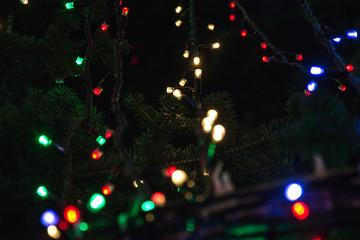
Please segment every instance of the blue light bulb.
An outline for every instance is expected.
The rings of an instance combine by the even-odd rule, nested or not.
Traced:
[[[317,85],[318,84],[314,81],[312,81],[308,83],[307,88],[308,91],[312,92],[316,89]]]
[[[292,183],[288,185],[287,186],[284,193],[287,200],[288,199],[290,201],[294,201],[300,198],[302,194],[302,188],[299,184],[295,183]]]
[[[59,216],[52,210],[48,210],[44,212],[41,217],[41,223],[46,227],[50,226],[51,225],[57,225],[59,221]]]
[[[332,40],[337,43],[339,43],[341,40],[341,38],[339,37],[334,37]]]
[[[347,31],[347,34],[346,34],[348,38],[350,38],[354,39],[358,37],[358,34],[356,30],[350,30],[352,31]]]
[[[319,76],[323,74],[324,73],[324,69],[318,66],[312,66],[310,70],[310,72],[312,75]]]

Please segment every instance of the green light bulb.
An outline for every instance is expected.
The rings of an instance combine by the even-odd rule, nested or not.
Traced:
[[[40,197],[45,198],[49,195],[48,194],[46,187],[42,186],[41,186],[37,189],[37,193]]]
[[[39,137],[39,143],[45,146],[46,147],[50,145],[51,145],[52,141],[49,139],[44,135],[43,135]]]
[[[74,7],[74,2],[69,2],[65,4],[65,7],[68,9],[73,9]]]
[[[85,222],[81,222],[79,225],[79,230],[82,231],[87,231],[89,227],[87,223]]]
[[[155,204],[151,201],[145,201],[141,206],[142,210],[145,211],[150,211],[155,208]]]
[[[103,145],[106,141],[106,139],[101,136],[97,136],[99,137],[95,140],[101,145]]]
[[[89,210],[93,212],[97,212],[98,211],[104,207],[106,203],[105,199],[101,194],[97,193],[96,193],[92,195],[89,201],[88,208]]]
[[[76,60],[76,62],[79,66],[80,65],[83,63],[84,60],[85,59],[78,56]]]

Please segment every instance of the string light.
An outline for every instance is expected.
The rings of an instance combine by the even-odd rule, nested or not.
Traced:
[[[346,70],[349,71],[353,71],[354,69],[353,65],[350,64],[346,66]]]
[[[78,221],[80,216],[80,212],[78,208],[74,206],[70,205],[64,209],[64,214],[63,214],[66,221],[70,223],[74,223]]]
[[[48,210],[44,212],[41,217],[41,223],[46,227],[50,226],[51,225],[57,225],[59,221],[59,217],[58,216],[55,212],[56,211],[50,210]]]
[[[309,214],[309,210],[305,203],[301,202],[297,202],[293,204],[292,209],[293,214],[297,219],[302,220],[306,219],[307,218]]]
[[[209,29],[207,30],[213,31],[215,26],[212,24],[208,24],[207,28]]]
[[[82,231],[87,231],[89,228],[88,224],[85,222],[81,222],[79,225],[79,230]]]
[[[341,39],[340,37],[336,37],[332,39],[334,42],[338,43],[342,40]]]
[[[25,5],[27,5],[29,3],[28,0],[19,0]]]
[[[296,60],[301,61],[303,60],[303,55],[299,54],[298,53],[295,57]]]
[[[165,170],[167,171],[165,172],[168,177],[171,177],[172,175],[177,169],[175,166],[171,166]]]
[[[182,92],[178,89],[177,89],[172,92],[173,96],[180,100],[182,97]]]
[[[245,29],[243,30],[242,30],[240,34],[241,34],[242,37],[246,37],[247,35],[247,30]]]
[[[150,211],[155,208],[155,204],[151,201],[146,201],[141,205],[141,209],[144,211]]]
[[[167,87],[166,92],[169,93],[173,93],[175,89],[174,87]]]
[[[176,21],[175,24],[178,28],[179,27],[182,25],[182,19],[181,21],[180,19]]]
[[[151,197],[151,201],[156,205],[161,206],[165,205],[166,199],[164,194],[160,192],[155,192]]]
[[[125,7],[122,9],[122,16],[127,16],[129,11],[129,8]]]
[[[185,50],[183,54],[184,59],[185,58],[189,58],[190,53],[189,52],[188,50]]]
[[[195,69],[195,73],[194,71],[195,75],[195,78],[199,78],[197,79],[201,78],[202,74],[202,69]]]
[[[50,237],[54,239],[59,239],[61,236],[61,234],[57,227],[53,225],[51,225],[47,227],[47,232]]]
[[[317,87],[317,83],[314,81],[312,81],[308,83],[307,88],[308,91],[311,92],[315,91],[316,87]]]
[[[358,34],[356,30],[350,30],[349,32],[348,30],[346,34],[348,38],[354,39],[358,37]]]
[[[200,58],[198,57],[194,57],[193,62],[195,66],[196,64],[196,66],[200,64]]]
[[[260,45],[262,49],[266,49],[267,48],[267,44],[264,42],[263,41]]]
[[[53,140],[48,139],[45,135],[43,135],[39,137],[39,143],[46,147],[50,145],[51,145],[52,141]]]
[[[230,21],[234,21],[236,17],[236,15],[234,14],[230,14],[229,17]]]
[[[300,198],[302,194],[302,188],[299,184],[295,183],[290,183],[292,184],[287,185],[284,192],[286,199],[290,201],[294,201]]]
[[[103,90],[103,88],[102,88],[100,86],[96,87],[93,91],[93,93],[98,96],[99,96]]]
[[[270,58],[266,56],[263,56],[262,59],[263,62],[269,62],[270,60]]]
[[[345,91],[347,87],[344,85],[340,83],[338,87],[339,90],[344,91]]]
[[[225,135],[225,128],[221,125],[216,125],[213,127],[212,134],[212,138],[214,142],[218,142],[222,140]]]
[[[184,171],[180,170],[175,170],[177,171],[174,171],[171,177],[172,182],[176,185],[174,186],[180,187],[183,183],[187,181],[188,177],[186,173]]]
[[[220,43],[218,42],[214,42],[216,43],[212,43],[211,46],[212,49],[219,49],[220,47]]]
[[[187,81],[185,78],[184,78],[180,80],[179,85],[181,86],[185,86],[185,85]]]
[[[175,12],[179,14],[182,10],[182,7],[181,6],[177,6],[175,9]]]
[[[103,208],[105,206],[106,202],[105,198],[100,194],[98,193],[96,193],[92,195],[88,203],[88,209],[92,212],[97,212]]]
[[[103,145],[106,141],[106,139],[104,137],[100,136],[98,136],[96,140],[99,144],[99,145]]]
[[[47,198],[48,196],[48,192],[45,186],[40,186],[39,188],[38,186],[37,193],[38,195],[43,198]]]
[[[212,132],[211,131],[214,121],[214,119],[210,117],[205,117],[206,118],[203,118],[202,123],[203,131],[206,133]]]
[[[212,109],[211,109],[207,111],[207,116],[210,117],[212,117],[215,121],[216,117],[217,119],[218,113],[216,110]]]
[[[67,2],[65,5],[66,8],[69,9],[73,9],[74,7],[74,2]]]
[[[324,69],[318,66],[312,66],[310,69],[310,73],[313,75],[318,76],[322,75],[324,73]]]
[[[109,194],[110,196],[113,191],[115,187],[113,184],[109,183],[107,183],[107,184],[103,186],[102,191],[103,194],[107,196],[108,196]]]
[[[100,149],[96,148],[92,153],[91,155],[93,159],[97,160],[100,159],[103,154],[103,153]]]
[[[107,129],[106,131],[105,138],[108,139],[111,137],[112,137],[113,131],[112,129]]]
[[[82,65],[84,60],[84,58],[83,58],[79,56],[78,56],[76,60],[76,64],[78,65]]]
[[[104,31],[106,31],[108,29],[109,25],[105,22],[101,25],[101,30]]]
[[[230,8],[234,9],[235,7],[235,1],[230,1]]]

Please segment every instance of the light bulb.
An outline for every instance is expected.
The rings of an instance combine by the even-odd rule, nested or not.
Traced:
[[[28,0],[21,0],[21,2],[25,5],[29,4],[28,3]]]
[[[208,24],[207,28],[211,31],[215,30],[214,29],[214,25],[212,24]]]
[[[316,87],[317,87],[317,83],[314,81],[310,81],[312,82],[309,82],[307,86],[307,90],[311,92],[315,91]]]
[[[182,23],[182,19],[181,21],[180,19],[176,21],[175,24],[177,27],[180,27]]]
[[[352,31],[347,31],[347,37],[350,38],[354,39],[358,37],[358,34],[356,30],[350,30]]]
[[[211,46],[212,49],[219,49],[220,47],[220,43],[218,42],[214,43],[212,43]]]
[[[212,137],[214,142],[218,142],[222,140],[225,135],[225,128],[221,125],[215,125],[213,128],[212,133]]]
[[[302,194],[302,188],[299,184],[295,183],[292,183],[288,185],[287,186],[284,193],[286,198],[290,201],[294,201],[300,198]]]
[[[310,70],[310,72],[312,75],[319,76],[323,74],[324,73],[324,69],[318,66],[312,66]]]
[[[173,94],[173,97],[174,95],[177,99],[181,99],[182,95],[181,91],[179,89],[175,89],[177,90],[174,90],[172,94]]]
[[[183,183],[187,181],[188,177],[186,173],[184,171],[180,170],[176,170],[172,175],[171,178],[172,182],[178,187],[180,187]]]
[[[54,239],[59,239],[61,235],[61,234],[57,227],[53,225],[51,225],[47,227],[47,232],[50,237]]]
[[[194,57],[193,61],[194,65],[199,65],[200,63],[200,58],[198,57]]]
[[[173,93],[175,89],[174,87],[167,87],[166,92],[169,93]]]
[[[184,78],[180,80],[179,85],[181,86],[185,86],[185,85],[187,81],[185,78]]]
[[[207,116],[210,117],[214,118],[214,120],[217,118],[218,114],[219,113],[215,110],[214,109],[210,109],[209,111],[208,109]]]
[[[201,78],[202,74],[202,69],[195,69],[195,78]]]
[[[181,6],[177,6],[175,9],[176,14],[177,13],[180,13],[182,11],[182,7]]]
[[[190,53],[189,52],[188,50],[185,50],[183,54],[184,59],[185,58],[189,58]]]
[[[106,31],[108,29],[109,25],[105,22],[104,22],[101,27],[102,32],[103,31]]]

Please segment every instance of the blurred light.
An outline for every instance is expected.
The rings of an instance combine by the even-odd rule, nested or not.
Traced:
[[[109,195],[113,192],[114,188],[114,185],[110,183],[106,184],[104,187],[103,185],[102,192],[104,195]]]
[[[28,0],[21,0],[21,2],[25,5],[29,4],[28,3]]]
[[[234,21],[236,17],[236,15],[234,14],[230,14],[229,17],[230,21]]]
[[[312,66],[310,70],[310,73],[313,75],[317,75],[315,76],[322,75],[324,73],[324,69],[320,67],[316,66]]]
[[[241,32],[241,36],[244,37],[248,36],[247,35],[247,30],[242,30]]]
[[[200,63],[200,58],[198,57],[194,57],[193,61],[194,65],[199,65]]]
[[[61,236],[61,234],[57,227],[53,225],[51,225],[47,227],[47,232],[50,237],[54,239],[59,239]]]
[[[187,182],[188,177],[186,173],[184,171],[180,170],[175,170],[177,171],[174,171],[171,177],[172,182],[178,187],[180,187],[186,180]]]
[[[300,198],[302,194],[302,188],[299,184],[295,183],[292,183],[288,185],[287,186],[284,193],[286,198],[290,201],[294,201]]]
[[[93,159],[97,160],[100,159],[100,158],[103,154],[102,150],[101,152],[97,147],[92,153],[91,155]]]
[[[83,57],[82,59],[79,55],[76,60],[76,64],[81,65],[83,63],[84,59]]]
[[[315,91],[316,87],[317,87],[317,83],[314,81],[312,81],[308,83],[307,88],[308,91],[311,92]]]
[[[177,13],[180,13],[182,11],[182,7],[181,6],[177,6],[175,9],[176,14]]]
[[[178,99],[181,99],[182,95],[181,91],[179,89],[175,89],[177,90],[174,90],[172,94],[174,94],[172,95]]]
[[[170,176],[171,178],[172,174],[178,169],[174,166],[170,166],[168,169],[167,167],[166,174],[169,178]]]
[[[212,43],[211,48],[214,49],[219,49],[220,47],[220,43],[218,42],[214,43]]]
[[[218,113],[216,110],[212,109],[211,109],[207,111],[207,116],[213,118],[215,121],[216,117],[217,119]]]
[[[296,60],[301,61],[303,60],[303,55],[299,54],[295,56]]]
[[[167,87],[166,92],[169,93],[173,93],[175,89],[174,87]]]
[[[145,217],[145,218],[147,222],[151,222],[154,221],[154,214],[150,213],[147,213]]]
[[[231,1],[230,4],[230,8],[234,9],[235,7],[235,1]]]
[[[191,232],[195,230],[195,222],[194,218],[188,218],[186,221],[186,231]]]
[[[79,230],[82,231],[87,231],[89,228],[88,224],[85,222],[81,222],[79,225]]]
[[[353,65],[350,64],[346,66],[346,70],[349,71],[353,71],[354,69]]]
[[[163,193],[159,192],[155,192],[151,197],[151,201],[156,205],[163,206],[165,204],[166,200],[166,199]]]
[[[39,137],[39,143],[45,146],[45,147],[51,145],[52,141],[53,140],[48,139],[45,135],[43,135]]]
[[[207,28],[211,31],[213,31],[215,26],[212,24],[208,24]]]
[[[264,42],[263,41],[260,45],[262,49],[266,49],[267,48],[267,44]]]
[[[267,56],[263,56],[262,59],[263,62],[269,62],[270,61],[268,57]]]
[[[122,16],[127,16],[129,11],[129,8],[125,7],[123,7],[122,12]]]
[[[218,142],[222,140],[225,135],[226,132],[224,127],[221,125],[215,125],[213,128],[212,133],[212,137],[214,142]]]
[[[340,37],[336,37],[332,39],[334,42],[338,43],[342,40],[341,39]]]
[[[112,136],[113,132],[113,130],[111,129],[107,129],[106,131],[105,138],[108,139]]]
[[[99,145],[103,145],[106,141],[106,139],[101,136],[98,136],[96,140],[99,144]]]
[[[195,185],[195,181],[194,180],[190,180],[187,182],[187,186],[190,188],[193,188]]]
[[[309,210],[305,203],[301,202],[297,202],[293,204],[292,209],[293,214],[297,219],[302,220],[306,219],[307,218],[309,214]]]
[[[182,25],[182,19],[181,21],[180,19],[176,21],[175,24],[178,28],[179,27]]]
[[[64,209],[64,217],[66,221],[70,223],[74,223],[78,221],[80,216],[80,212],[78,208],[74,206],[70,205]]]
[[[195,78],[201,78],[202,74],[202,69],[195,69]]]
[[[100,210],[104,207],[106,203],[105,199],[101,194],[97,193],[96,193],[92,195],[89,201],[89,210],[93,212],[96,212]]]
[[[105,22],[104,22],[101,27],[102,32],[103,31],[106,31],[108,29],[109,25]]]
[[[49,195],[48,194],[47,190],[45,186],[40,186],[39,188],[38,186],[37,193],[40,197],[45,198]]]
[[[65,4],[65,7],[68,9],[73,9],[74,7],[74,2],[69,2]]]
[[[64,231],[66,231],[68,228],[68,223],[65,221],[60,221],[59,226],[60,229]]]
[[[150,211],[155,208],[155,204],[151,201],[146,201],[141,205],[141,209],[144,211]]]
[[[99,86],[97,87],[93,90],[94,95],[95,94],[96,95],[100,95],[103,90],[104,89]]]
[[[187,81],[185,78],[184,78],[180,80],[179,85],[181,86],[185,86],[185,85]]]
[[[184,59],[185,58],[189,58],[190,53],[189,52],[188,50],[185,50],[183,54]]]
[[[347,34],[346,34],[348,38],[350,38],[354,39],[358,37],[358,34],[356,30],[350,30],[352,31],[347,31]]]
[[[58,216],[55,212],[56,211],[50,210],[48,210],[44,212],[41,217],[41,223],[46,227],[50,226],[51,225],[57,225],[59,221],[59,217]]]
[[[215,119],[213,116],[210,116],[203,118],[202,123],[203,130],[205,133],[209,133],[211,130],[214,123]]]
[[[135,188],[138,188],[139,186],[137,181],[135,181],[137,180],[133,181],[133,184]],[[142,180],[138,181],[142,184],[145,182]]]
[[[341,84],[339,84],[338,89],[342,91],[345,91],[347,87],[345,85]]]
[[[305,92],[306,95],[309,96],[311,95],[311,92],[306,89]]]

